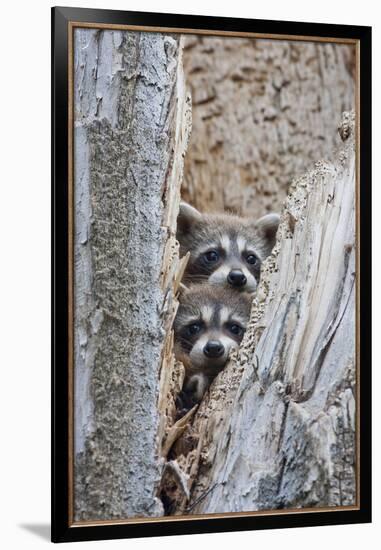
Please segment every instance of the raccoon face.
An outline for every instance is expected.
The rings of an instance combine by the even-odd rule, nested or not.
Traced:
[[[211,380],[223,368],[227,361],[231,350],[238,347],[243,337],[250,316],[251,300],[249,294],[236,292],[207,284],[203,285],[196,285],[183,293],[174,323],[175,345],[175,353],[177,358],[183,361],[188,376],[201,372]]]
[[[279,223],[279,216],[275,214],[269,214],[254,222],[248,219],[226,214],[200,214],[196,209],[185,203],[181,203],[178,223],[177,238],[180,244],[180,256],[185,255],[189,250],[190,256],[184,279],[185,284],[195,282],[207,282],[213,285],[220,285],[248,292],[254,292],[259,281],[261,263],[270,254],[275,242],[276,233]]]

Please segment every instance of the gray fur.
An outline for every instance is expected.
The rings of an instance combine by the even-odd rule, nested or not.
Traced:
[[[234,269],[240,269],[246,276],[248,283],[238,290],[253,292],[259,280],[261,263],[270,254],[275,242],[276,233],[279,223],[279,216],[275,214],[269,214],[256,221],[228,214],[202,214],[189,205],[183,202],[180,206],[178,221],[177,238],[180,244],[180,255],[184,256],[189,250],[190,256],[184,279],[185,284],[208,281],[209,283],[227,286],[227,274]],[[221,256],[220,261],[214,265],[205,264],[204,255],[210,248],[220,251]],[[256,265],[249,265],[245,258],[250,253],[254,253],[257,259]],[[245,243],[245,250],[240,250],[238,244],[239,240]],[[229,245],[227,250],[226,245],[227,241]],[[215,273],[218,269],[220,273]]]
[[[220,286],[214,286],[206,283],[201,285],[195,285],[184,291],[180,298],[180,305],[174,322],[175,352],[177,359],[182,361],[186,370],[185,382],[183,390],[191,394],[194,401],[200,401],[204,392],[215,377],[224,367],[228,359],[230,351],[240,343],[250,317],[251,301],[250,294],[243,292],[239,293],[231,289],[226,289]],[[212,358],[207,357],[204,352],[204,347],[211,340],[220,342],[224,349],[223,353],[220,357]],[[189,326],[197,323],[201,326],[199,334],[189,334]],[[231,333],[231,325],[238,325],[242,331],[238,334]]]

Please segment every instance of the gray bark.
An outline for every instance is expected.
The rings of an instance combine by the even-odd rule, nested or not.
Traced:
[[[75,182],[75,342],[75,488],[74,509],[76,521],[164,515],[160,494],[174,484],[179,488],[174,513],[203,513],[346,504],[355,502],[355,466],[354,245],[354,180],[353,121],[349,116],[341,135],[348,137],[343,150],[334,157],[336,113],[353,105],[350,48],[324,45],[276,43],[204,38],[187,38],[186,68],[192,79],[195,130],[190,153],[186,160],[184,196],[203,210],[229,208],[256,216],[280,205],[292,177],[318,157],[332,158],[293,183],[283,211],[276,249],[265,264],[248,331],[240,349],[214,383],[195,416],[174,424],[175,399],[184,375],[182,365],[174,360],[171,326],[177,307],[176,295],[186,259],[180,262],[175,234],[184,158],[190,130],[190,106],[184,87],[180,37],[157,34],[76,29],[75,34]],[[254,125],[242,118],[239,93],[253,97]],[[214,59],[207,72],[190,54],[192,46]],[[336,78],[338,87],[332,97],[326,97]],[[166,460],[172,446],[178,460]],[[255,67],[246,64],[254,50]],[[294,101],[302,96],[299,110]],[[269,65],[276,69],[271,79]],[[221,80],[214,80],[219,69]]]
[[[189,112],[185,98],[179,37],[154,33],[138,33],[75,29],[74,101],[75,105],[74,161],[75,225],[75,322],[74,326],[75,384],[75,429],[74,433],[75,473],[74,516],[76,520],[105,519],[163,515],[163,506],[158,496],[162,465],[158,433],[165,430],[166,421],[158,405],[159,387],[165,385],[160,376],[167,335],[176,306],[173,290],[179,263],[175,231],[183,158],[189,130]]]
[[[356,502],[355,412],[356,408],[355,343],[355,173],[354,122],[352,114],[345,114],[340,133],[346,142],[332,162],[321,162],[304,176],[294,181],[284,206],[275,249],[265,262],[258,291],[253,302],[250,325],[239,351],[214,382],[193,423],[177,445],[179,450],[188,443],[188,452],[177,458],[186,478],[189,474],[188,488],[191,492],[190,499],[179,497],[176,513],[206,513],[252,511],[268,509],[352,505]],[[197,445],[189,453],[189,443],[198,439]]]

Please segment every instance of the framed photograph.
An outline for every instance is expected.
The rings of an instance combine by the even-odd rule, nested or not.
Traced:
[[[371,522],[371,28],[365,27],[67,8],[52,10],[53,361],[52,460],[52,538],[54,542]]]

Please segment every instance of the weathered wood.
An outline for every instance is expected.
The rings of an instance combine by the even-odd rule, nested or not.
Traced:
[[[353,122],[349,117],[341,135],[348,138],[342,153],[293,183],[283,211],[277,246],[266,263],[253,307],[250,327],[238,353],[214,383],[200,408],[176,425],[174,397],[181,387],[184,367],[174,359],[172,326],[186,258],[180,262],[175,234],[184,158],[191,126],[190,101],[185,92],[180,37],[169,35],[77,29],[75,33],[75,342],[75,519],[109,519],[177,513],[225,512],[284,507],[347,504],[354,502],[355,475],[354,450],[355,373],[354,340],[354,179]],[[327,156],[337,143],[332,128],[337,113],[352,103],[351,49],[343,46],[277,43],[188,37],[186,41],[215,61],[206,73],[188,49],[186,65],[193,89],[195,133],[187,165],[184,197],[203,210],[229,208],[256,216],[280,204],[292,176],[319,156]],[[179,491],[170,507],[160,499],[176,477]],[[242,116],[240,103],[253,106],[253,118]],[[236,62],[240,59],[255,58],[255,67]],[[336,77],[337,91],[328,98],[329,91]]]
[[[190,129],[189,103],[185,95],[179,35],[75,29],[75,128],[74,143],[75,165],[75,343],[75,486],[74,505],[75,519],[106,519],[163,515],[163,507],[158,495],[163,464],[159,434],[166,429],[165,412],[158,401],[160,389],[165,392],[169,383],[160,379],[161,365],[171,361],[171,347],[167,340],[176,306],[174,291],[179,263],[175,231],[184,154]]]
[[[332,162],[321,162],[304,176],[294,181],[284,206],[274,251],[264,264],[260,285],[253,302],[250,325],[239,350],[222,373],[218,376],[196,414],[194,421],[177,444],[179,465],[189,478],[190,500],[183,495],[177,496],[177,507],[173,513],[202,513],[233,512],[285,508],[348,505],[356,503],[355,416],[356,402],[355,349],[355,285],[356,277],[354,116],[346,112],[340,134],[347,140]]]
[[[336,130],[342,112],[354,108],[354,47],[340,44],[218,37],[188,36],[185,43],[184,68],[187,82],[191,89],[193,105],[193,132],[186,159],[184,184],[182,188],[182,198],[203,212],[229,210],[257,218],[269,211],[279,211],[292,179],[302,174],[321,158],[329,160],[339,141]]]

